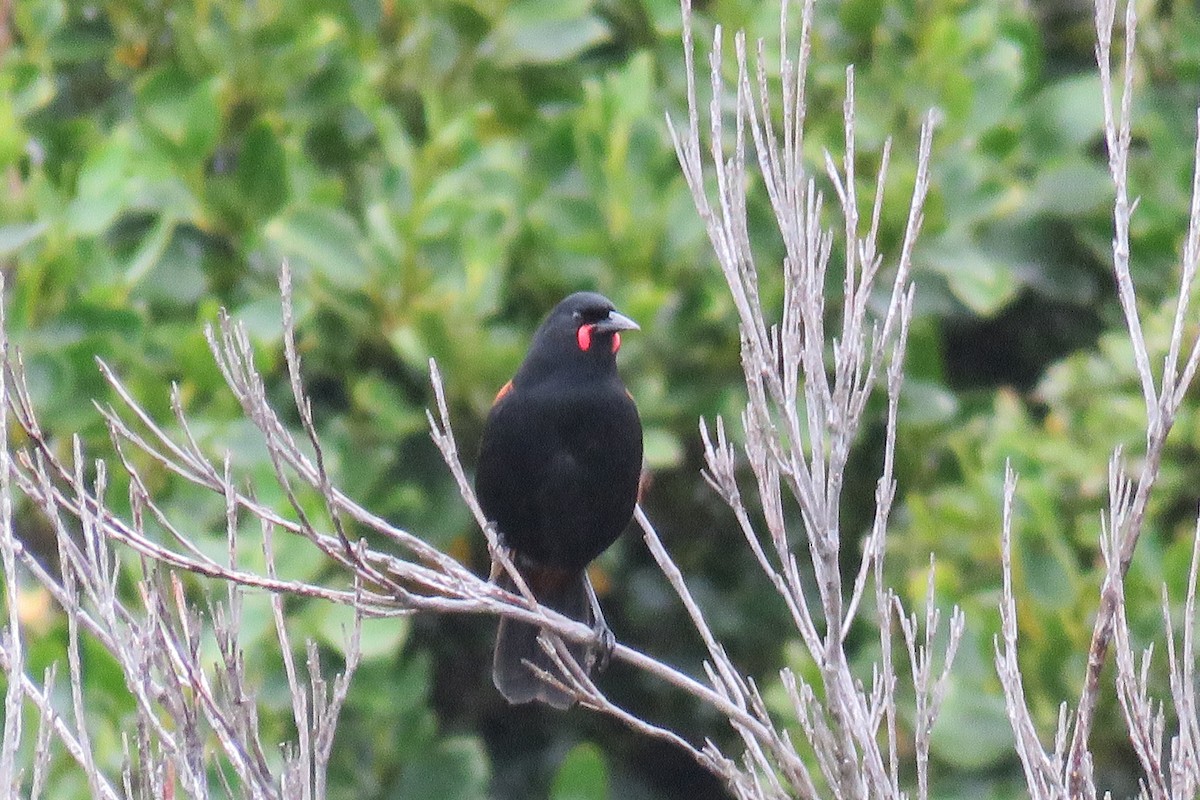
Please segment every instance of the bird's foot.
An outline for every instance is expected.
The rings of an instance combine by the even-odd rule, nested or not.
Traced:
[[[616,646],[615,636],[612,631],[601,618],[593,624],[593,631],[597,640],[596,644],[589,647],[587,665],[589,672],[593,670],[598,673],[603,672],[609,664]]]
[[[607,667],[616,646],[615,636],[607,624],[597,596],[589,576],[584,572],[584,584],[587,595],[591,618],[591,626],[596,638],[596,644],[588,646],[587,667],[590,673],[593,668],[598,672],[603,672]]]
[[[495,583],[500,575],[506,572],[504,561],[515,565],[517,556],[516,551],[506,544],[502,535],[492,522],[487,523],[496,533],[496,548],[491,555],[491,560],[489,572],[489,581]]]

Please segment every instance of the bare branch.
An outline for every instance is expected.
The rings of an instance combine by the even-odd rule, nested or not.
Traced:
[[[23,704],[23,685],[21,680],[12,680],[13,675],[23,676],[25,668],[18,609],[20,600],[15,554],[19,547],[13,531],[13,519],[8,406],[9,387],[7,373],[0,369],[0,442],[2,449],[0,468],[0,562],[3,568],[7,622],[0,634],[0,642],[6,659],[5,672],[10,676],[6,689],[3,740],[0,744],[0,793],[17,793],[18,783],[16,756],[22,740]],[[0,302],[0,352],[7,361],[9,348],[4,304]],[[4,297],[4,275],[0,272],[0,298]]]
[[[1136,203],[1129,200],[1128,163],[1131,138],[1132,94],[1137,15],[1134,2],[1126,2],[1123,31],[1125,39],[1119,111],[1114,100],[1112,42],[1116,24],[1117,0],[1095,0],[1095,18],[1109,169],[1115,187],[1113,257],[1115,278],[1147,412],[1146,449],[1135,480],[1125,474],[1120,449],[1114,454],[1109,470],[1109,511],[1103,523],[1101,546],[1106,568],[1087,656],[1086,670],[1069,738],[1066,733],[1068,716],[1064,707],[1052,756],[1044,751],[1037,740],[1021,689],[1015,650],[1016,627],[1009,548],[1012,494],[1006,495],[1004,542],[1005,602],[1002,606],[1006,646],[997,645],[997,663],[1028,784],[1035,797],[1094,797],[1096,793],[1089,747],[1102,673],[1110,647],[1116,645],[1118,695],[1134,748],[1146,774],[1144,793],[1150,797],[1192,797],[1196,786],[1188,761],[1197,737],[1194,704],[1180,677],[1194,669],[1190,640],[1193,607],[1187,607],[1182,664],[1177,657],[1168,619],[1168,649],[1175,705],[1181,716],[1179,734],[1172,738],[1170,766],[1163,763],[1165,718],[1161,704],[1156,707],[1147,692],[1151,648],[1144,652],[1140,666],[1136,663],[1126,618],[1124,580],[1141,534],[1151,492],[1156,483],[1166,442],[1183,398],[1200,362],[1200,344],[1194,342],[1181,369],[1187,313],[1200,255],[1200,140],[1196,149],[1191,212],[1170,339],[1164,355],[1161,384],[1155,379],[1139,313],[1130,264],[1129,231]]]
[[[796,54],[787,53],[787,2],[780,4],[782,103],[774,101],[764,45],[735,35],[736,82],[726,87],[719,27],[709,57],[708,115],[702,132],[689,4],[682,2],[689,105],[686,130],[667,121],[680,163],[737,310],[748,401],[742,417],[747,458],[766,527],[748,511],[738,480],[737,454],[718,418],[714,438],[702,423],[708,481],[729,505],[756,561],[785,604],[819,677],[812,687],[786,669],[778,677],[806,740],[794,743],[785,721],[773,718],[758,685],[733,662],[644,512],[635,512],[646,544],[708,652],[704,676],[694,677],[622,643],[613,656],[712,707],[738,735],[742,752],[733,758],[612,703],[562,643],[597,644],[594,630],[537,604],[479,506],[459,456],[440,372],[429,362],[436,407],[427,412],[431,434],[488,544],[494,572],[507,571],[517,592],[504,591],[411,532],[392,525],[335,488],[303,381],[288,267],[281,270],[284,357],[300,430],[292,431],[271,406],[246,327],[223,313],[206,334],[214,359],[243,413],[257,428],[290,511],[270,508],[244,489],[230,455],[213,458],[190,426],[177,388],[170,395],[174,424],[157,423],[108,364],[98,364],[115,397],[113,406],[97,406],[109,428],[115,459],[96,463],[92,483],[80,444],[63,456],[37,421],[19,353],[6,353],[0,399],[29,437],[27,448],[4,456],[4,495],[13,487],[47,515],[58,539],[64,573],[57,579],[23,554],[7,528],[2,543],[11,619],[2,652],[6,665],[20,662],[20,641],[13,611],[18,563],[67,610],[73,650],[69,655],[75,724],[53,723],[49,706],[33,702],[83,767],[99,796],[115,792],[90,757],[78,653],[79,635],[92,635],[120,662],[139,718],[122,777],[126,795],[204,797],[213,774],[231,797],[323,799],[336,722],[358,662],[361,618],[426,611],[493,615],[541,626],[540,642],[558,671],[542,677],[640,733],[680,746],[741,798],[817,797],[819,784],[844,798],[902,797],[900,753],[914,753],[919,795],[927,798],[930,737],[962,630],[962,615],[955,609],[943,647],[931,583],[924,616],[907,614],[883,580],[886,533],[896,493],[895,452],[904,356],[913,308],[912,257],[928,190],[933,120],[923,123],[904,240],[893,262],[877,250],[890,143],[883,148],[870,209],[859,209],[854,72],[848,68],[843,113],[844,149],[839,163],[827,156],[846,259],[838,306],[829,304],[825,281],[836,233],[824,224],[825,202],[804,160],[805,93],[814,2],[803,2]],[[238,636],[244,590],[268,592],[298,734],[284,748],[282,770],[267,758]],[[887,395],[887,436],[872,525],[853,584],[844,587],[840,559],[845,533],[840,515],[845,469],[871,397],[882,389]],[[355,611],[343,675],[327,681],[312,642],[302,665],[293,649],[284,602],[286,596],[340,603]],[[755,168],[761,175],[785,246],[783,307],[764,309],[747,220],[747,191]],[[175,517],[156,501],[141,470],[147,463],[219,498],[225,509],[225,557],[215,556],[193,521]],[[917,697],[913,749],[898,746],[897,671],[892,649],[898,618]],[[275,536],[328,558],[331,576],[323,585],[276,574]],[[879,626],[883,653],[869,687],[853,672],[845,644],[855,621]],[[185,600],[183,573],[223,582],[225,597],[203,613]],[[256,519],[263,534],[263,573],[236,562],[240,526]],[[127,548],[143,565],[135,604],[116,592],[122,562],[114,548]],[[117,514],[104,496],[109,465],[128,476],[130,514]],[[11,783],[13,758],[6,732],[21,723],[8,713],[0,776]],[[876,314],[868,302],[890,273],[887,309]],[[201,664],[201,642],[213,636],[219,663]],[[31,684],[10,679],[9,692],[16,706]]]

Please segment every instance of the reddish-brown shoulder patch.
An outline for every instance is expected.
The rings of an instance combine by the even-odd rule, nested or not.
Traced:
[[[512,380],[509,380],[498,392],[494,398],[493,405],[498,402],[512,390],[513,386]]]
[[[651,473],[648,469],[643,469],[639,477],[637,493],[637,500],[638,504],[642,504],[653,482],[653,477]]]

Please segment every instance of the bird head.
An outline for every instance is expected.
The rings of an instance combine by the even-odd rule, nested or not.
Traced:
[[[620,348],[622,331],[640,329],[636,322],[616,310],[612,302],[602,295],[592,292],[577,292],[566,297],[551,310],[536,333],[522,372],[540,374],[554,370],[574,367],[610,369],[615,366],[615,355]]]
[[[638,330],[639,326],[631,319],[616,311],[612,303],[607,298],[595,293],[581,292],[571,295],[562,301],[556,309],[570,313],[570,327],[574,328],[576,345],[581,352],[590,352],[594,346],[614,354],[620,349],[620,330]]]

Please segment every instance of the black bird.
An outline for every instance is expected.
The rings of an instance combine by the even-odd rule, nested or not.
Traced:
[[[614,542],[629,523],[636,505],[643,450],[642,431],[637,408],[615,368],[621,331],[638,329],[638,324],[616,311],[610,301],[597,293],[579,292],[566,297],[551,311],[535,333],[530,349],[514,377],[498,393],[483,430],[475,484],[477,495],[488,520],[496,524],[501,543],[509,549],[520,574],[539,602],[569,617],[593,626],[601,637],[611,641],[586,575],[586,566]],[[560,672],[537,642],[539,627],[502,618],[497,635],[493,667],[494,684],[511,704],[539,700],[562,710],[574,703],[569,694],[539,678],[524,661],[532,662],[553,675]],[[588,647],[572,643],[567,646],[582,666],[589,666]],[[501,569],[497,585],[516,592],[511,578]]]

